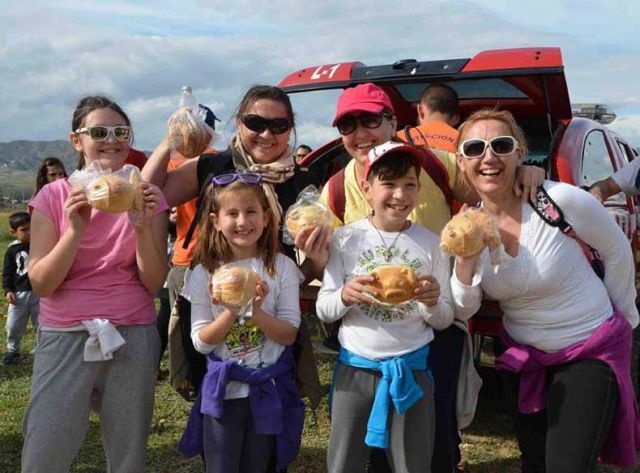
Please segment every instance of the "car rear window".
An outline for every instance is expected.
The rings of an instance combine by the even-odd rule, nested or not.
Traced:
[[[457,92],[459,99],[499,98],[508,99],[525,99],[529,97],[518,88],[502,79],[494,78],[489,78],[485,79],[471,79],[448,82],[442,82],[451,87]],[[397,84],[396,87],[398,91],[407,102],[418,102],[423,91],[430,82],[417,82],[415,83]]]

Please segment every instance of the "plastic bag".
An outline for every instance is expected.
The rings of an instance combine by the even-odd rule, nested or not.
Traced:
[[[214,135],[214,130],[205,123],[206,111],[201,108],[192,93],[191,87],[185,86],[182,90],[179,108],[168,120],[168,134],[170,146],[172,150],[177,152],[187,159],[193,158],[202,154],[211,145]]]
[[[114,213],[127,212],[130,219],[134,224],[139,222],[143,216],[144,210],[144,204],[143,195],[138,185],[142,180],[139,169],[132,165],[127,164],[117,171],[105,170],[100,168],[96,161],[82,169],[74,171],[69,178],[69,182],[75,187],[85,187],[89,203],[92,207],[105,212]]]
[[[312,227],[320,227],[324,226],[331,227],[333,222],[333,216],[329,209],[318,201],[320,194],[314,186],[310,185],[303,189],[298,196],[296,201],[287,211],[284,218],[285,224],[283,235],[283,241],[287,244],[294,244],[294,240],[298,233],[305,228]]]
[[[230,263],[220,266],[209,278],[209,292],[212,298],[212,302],[228,306],[240,315],[239,323],[243,324],[245,319],[252,317],[252,304],[253,300],[256,296],[256,287],[261,280],[260,275],[257,270],[257,261],[254,259],[243,264],[235,263]]]
[[[448,253],[456,256],[467,257],[479,252],[487,245],[496,246],[501,243],[501,239],[499,231],[495,222],[492,217],[481,209],[471,208],[454,216],[445,226],[441,233],[441,248]]]

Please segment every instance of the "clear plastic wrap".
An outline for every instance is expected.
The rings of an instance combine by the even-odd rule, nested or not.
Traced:
[[[314,186],[310,185],[301,191],[295,203],[287,210],[284,220],[285,221],[283,239],[284,243],[293,244],[298,232],[309,227],[331,227],[333,222],[333,216],[330,210],[326,206],[319,202],[320,193]]]
[[[240,313],[240,323],[252,316],[252,302],[256,295],[256,288],[261,280],[260,274],[256,270],[257,265],[254,259],[252,264],[244,264],[230,263],[220,266],[209,279],[209,291],[213,302],[227,306],[234,311]]]
[[[69,182],[75,187],[85,187],[89,203],[92,207],[105,212],[116,213],[127,212],[131,221],[136,224],[143,217],[144,207],[143,195],[138,185],[142,180],[139,169],[132,165],[126,165],[114,172],[101,169],[96,161],[82,169],[74,171],[69,178]]]
[[[192,93],[191,87],[185,86],[182,91],[179,108],[168,120],[168,136],[171,149],[179,153],[184,157],[188,159],[201,155],[211,144],[214,136],[214,131],[205,121],[206,111],[201,108]]]
[[[467,257],[479,252],[486,246],[494,247],[499,245],[501,241],[500,233],[496,224],[492,217],[481,209],[471,208],[457,214],[446,224],[441,233],[441,248],[448,253],[456,256]]]

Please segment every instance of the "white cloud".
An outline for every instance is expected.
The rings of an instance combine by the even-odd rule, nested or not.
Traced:
[[[527,46],[559,46],[563,49],[568,85],[574,101],[596,101],[611,104],[619,116],[618,123],[630,123],[623,119],[640,113],[636,79],[640,74],[640,31],[637,27],[640,7],[619,1],[609,9],[594,0],[585,2],[541,0],[529,7],[504,0],[431,2],[369,0],[364,8],[360,0],[305,2],[294,0],[186,0],[159,0],[155,2],[46,0],[7,3],[0,18],[0,101],[4,106],[0,121],[0,141],[19,139],[56,139],[67,136],[73,106],[83,94],[106,93],[124,106],[134,123],[138,145],[148,150],[160,139],[182,85],[191,84],[200,102],[210,105],[221,119],[220,132],[228,136],[233,130],[231,116],[244,91],[253,83],[276,83],[291,72],[309,66],[359,59],[369,65],[388,63],[405,57],[421,60],[469,57],[484,49]],[[336,135],[329,126],[337,94],[319,98],[312,93],[292,97],[299,127],[297,139],[315,145]],[[638,136],[633,125],[625,126],[623,132]]]

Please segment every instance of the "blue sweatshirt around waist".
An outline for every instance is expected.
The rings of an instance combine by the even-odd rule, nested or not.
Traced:
[[[352,367],[374,370],[381,372],[382,376],[378,384],[370,416],[368,421],[365,442],[369,447],[388,448],[388,434],[387,423],[390,401],[392,401],[398,413],[402,414],[423,397],[424,393],[421,387],[415,382],[412,370],[423,370],[428,372],[427,363],[429,352],[429,344],[419,349],[404,355],[384,360],[370,360],[359,356],[344,348],[340,348],[339,362]]]

